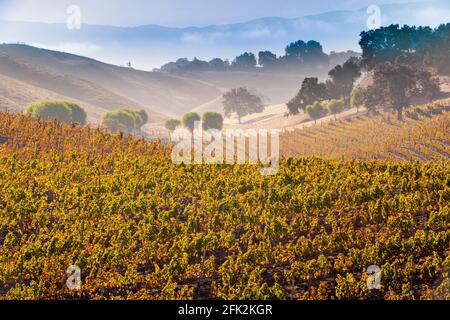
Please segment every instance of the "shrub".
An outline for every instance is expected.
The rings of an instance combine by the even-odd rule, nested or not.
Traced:
[[[87,115],[84,109],[77,105],[78,104],[71,103],[67,103],[67,106],[71,109],[72,115],[72,122],[74,122],[84,125],[87,123]]]
[[[86,124],[86,113],[83,108],[74,103],[63,101],[43,101],[29,104],[25,107],[24,112],[30,114],[34,117],[40,117],[46,121],[54,119],[64,123],[72,123],[76,122],[82,124],[82,125]]]
[[[328,111],[329,113],[334,115],[336,121],[336,115],[344,110],[344,106],[345,106],[344,102],[341,100],[340,100],[333,99],[328,102]]]
[[[319,102],[315,102],[314,104],[307,106],[306,111],[311,118],[312,119],[313,119],[316,124],[317,122],[317,120],[323,117],[327,114],[327,112],[323,105]]]
[[[170,119],[165,122],[165,128],[170,131],[172,132],[176,130],[176,128],[180,126],[181,124],[182,123],[178,120],[174,119]]]
[[[147,113],[143,110],[137,111],[124,108],[119,109],[105,113],[102,118],[103,125],[111,131],[116,132],[120,131],[125,132],[130,132],[135,129],[139,130],[142,126],[148,122],[148,117]]]
[[[359,112],[359,108],[363,105],[363,93],[360,88],[355,86],[352,91],[351,94],[350,100],[351,106],[352,108],[356,108],[357,110],[357,112]]]
[[[199,122],[201,120],[200,116],[196,113],[194,112],[190,112],[185,115],[182,120],[182,124],[188,129],[191,131],[195,130],[194,129],[195,122]]]
[[[136,112],[135,111],[136,121],[136,129],[140,129],[141,127],[147,123],[148,123],[149,119],[147,112],[144,110],[140,110]]]
[[[212,112],[205,112],[207,113],[203,114],[202,121],[203,129],[206,130],[213,129],[222,130],[224,121],[223,117],[220,113]]]

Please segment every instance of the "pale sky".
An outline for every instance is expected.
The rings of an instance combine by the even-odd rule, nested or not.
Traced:
[[[204,26],[212,24],[225,24],[242,22],[257,18],[274,16],[291,18],[337,10],[355,10],[374,4],[412,2],[417,2],[421,0],[322,0],[318,1],[310,0],[0,0],[0,19],[5,20],[35,21],[46,22],[65,22],[67,17],[66,8],[71,5],[77,5],[81,8],[82,18],[85,23],[92,24],[126,26],[133,26],[149,24],[155,24],[174,27],[199,26]]]

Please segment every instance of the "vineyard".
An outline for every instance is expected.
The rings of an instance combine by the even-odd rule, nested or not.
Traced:
[[[446,99],[422,106],[414,107],[406,111],[404,121],[400,122],[391,114],[383,112],[374,117],[365,113],[350,119],[336,121],[284,133],[281,137],[281,145],[282,153],[286,156],[319,156],[331,159],[377,159],[413,161],[419,161],[424,162],[443,159],[450,159],[450,100]]]
[[[173,165],[170,146],[118,134],[109,134],[100,129],[46,122],[23,115],[0,113],[0,255],[0,298],[9,299],[422,299],[449,298],[450,242],[450,162],[446,160],[419,162],[351,159],[382,156],[389,160],[412,140],[406,137],[416,135],[414,148],[431,159],[436,159],[433,147],[448,155],[448,132],[450,117],[447,111],[428,119],[425,112],[417,120],[407,119],[408,127],[400,128],[395,123],[376,130],[380,120],[359,119],[348,124],[339,122],[290,134],[303,138],[286,146],[287,150],[304,156],[321,155],[325,157],[286,158],[282,160],[278,175],[270,177],[262,176],[257,165]],[[81,290],[68,290],[66,271],[73,264],[81,269]],[[381,288],[369,291],[367,268],[375,264],[381,269]],[[395,142],[385,138],[396,134]],[[350,143],[344,143],[349,136],[355,139]]]

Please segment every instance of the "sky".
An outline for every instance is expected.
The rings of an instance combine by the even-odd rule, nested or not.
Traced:
[[[421,0],[0,0],[0,19],[7,20],[50,22],[53,23],[66,21],[67,15],[66,9],[71,5],[76,5],[80,8],[84,23],[101,25],[132,26],[151,24],[155,24],[172,27],[205,26],[213,24],[225,24],[242,22],[258,18],[275,16],[279,17],[294,18],[336,10],[355,10],[375,4],[411,2]]]

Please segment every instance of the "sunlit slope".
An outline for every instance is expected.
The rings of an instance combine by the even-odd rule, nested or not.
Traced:
[[[442,100],[437,102],[411,108],[405,112],[404,121],[398,121],[394,115],[385,113],[375,116],[370,116],[365,113],[344,120],[332,121],[315,126],[284,132],[281,137],[281,145],[282,153],[287,156],[320,156],[331,159],[382,159],[415,161],[413,160],[425,161],[445,159],[450,159],[450,100]]]
[[[142,106],[153,112],[169,115],[181,115],[197,106],[214,99],[221,95],[221,91],[209,84],[195,80],[154,72],[147,72],[125,67],[120,67],[104,63],[91,59],[75,55],[54,51],[41,49],[24,45],[0,45],[0,53],[13,59],[18,60],[31,66],[36,69],[43,69],[56,74],[78,79],[103,88],[119,96]],[[120,105],[120,100],[115,103]]]
[[[36,66],[22,60],[0,53],[0,76],[4,78],[1,100],[9,100],[8,104],[12,110],[21,111],[27,102],[31,102],[48,99],[53,97],[64,98],[73,101],[81,101],[86,109],[86,111],[94,116],[94,120],[98,121],[103,110],[112,110],[121,106],[127,106],[130,108],[140,109],[144,107],[137,103],[89,81],[78,78],[74,76],[60,73],[44,68]],[[150,110],[149,114],[152,122],[162,121],[165,117]]]

